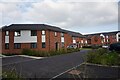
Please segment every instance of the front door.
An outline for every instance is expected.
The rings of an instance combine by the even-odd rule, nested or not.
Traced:
[[[59,43],[57,41],[55,44],[55,49],[58,50],[59,50]]]

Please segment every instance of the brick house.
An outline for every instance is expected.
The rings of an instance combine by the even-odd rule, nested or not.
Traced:
[[[116,42],[120,42],[120,31],[116,31],[112,32],[106,32],[93,34],[83,35],[87,37],[87,38],[88,45],[108,45]]]
[[[38,50],[43,51],[58,50],[62,48],[65,48],[66,49],[68,45],[75,43],[77,43],[78,47],[80,47],[85,44],[84,43],[85,38],[82,34],[66,30],[64,30],[60,28],[57,27],[44,24],[10,24],[12,25],[2,27],[2,53],[17,53],[17,54],[21,53],[22,49],[29,49],[38,51],[40,51]],[[82,41],[82,45],[81,43]]]

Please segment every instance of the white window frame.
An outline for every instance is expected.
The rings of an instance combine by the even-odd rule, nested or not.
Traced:
[[[42,42],[46,42],[46,38],[45,35],[42,35]]]
[[[42,30],[42,35],[45,35],[45,30]]]
[[[15,38],[16,37],[21,36],[21,32],[20,30],[20,35],[16,30],[14,33]]]
[[[5,31],[5,36],[9,36],[9,31]]]
[[[57,32],[54,32],[54,35],[57,36]]]

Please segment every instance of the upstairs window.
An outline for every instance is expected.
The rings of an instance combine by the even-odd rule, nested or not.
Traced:
[[[64,37],[64,33],[61,33],[61,37]]]
[[[21,48],[21,44],[19,43],[15,43],[14,46],[15,49],[20,49]]]
[[[31,43],[31,48],[37,48],[37,43]]]
[[[117,36],[120,37],[120,35]]]
[[[5,43],[5,49],[9,49],[9,43]]]
[[[9,36],[9,31],[6,31],[5,34],[7,36]]]
[[[21,36],[21,35],[20,31],[15,31],[14,34],[14,36]]]
[[[35,30],[31,30],[31,36],[37,36],[37,31]]]
[[[55,37],[57,36],[57,32],[54,33]]]
[[[45,30],[42,30],[42,35],[45,35]]]

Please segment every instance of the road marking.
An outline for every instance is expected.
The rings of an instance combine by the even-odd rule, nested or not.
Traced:
[[[84,62],[80,64],[67,70],[55,76],[48,80],[52,80],[58,77],[67,72],[80,66],[86,63]]]

